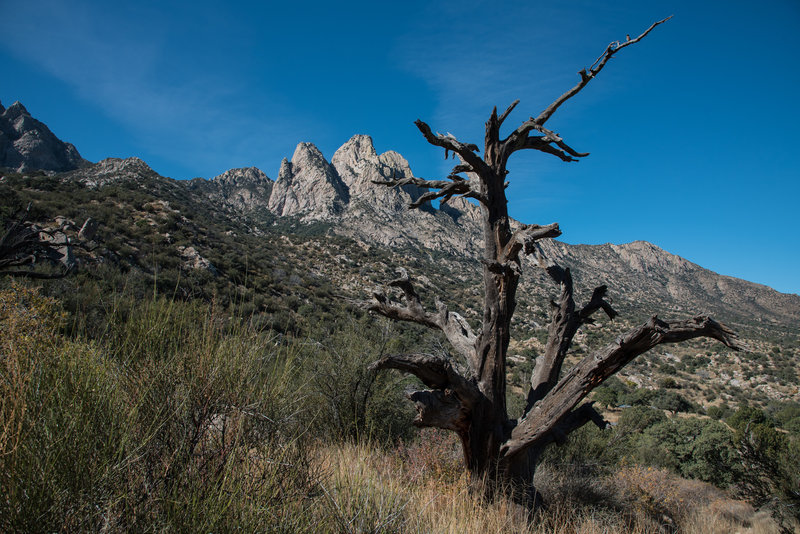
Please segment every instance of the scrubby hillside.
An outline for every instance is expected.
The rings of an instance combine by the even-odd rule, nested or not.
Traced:
[[[29,204],[28,220],[39,232],[57,227],[76,240],[81,223],[91,217],[98,229],[75,255],[76,269],[66,277],[28,285],[0,276],[0,388],[0,480],[7,491],[0,499],[0,531],[107,530],[223,530],[386,532],[520,531],[689,532],[772,531],[771,514],[790,529],[798,506],[796,463],[800,422],[798,365],[800,297],[716,274],[645,242],[592,246],[545,242],[546,253],[571,269],[579,288],[607,284],[619,318],[586,325],[577,335],[568,360],[574,361],[656,312],[669,319],[705,312],[733,325],[750,351],[736,354],[712,340],[663,347],[637,359],[593,393],[596,404],[615,425],[605,430],[587,427],[548,453],[537,484],[552,507],[531,525],[506,501],[485,505],[466,493],[453,443],[446,435],[413,433],[411,407],[402,397],[409,380],[367,369],[382,354],[413,349],[446,355],[444,339],[418,327],[389,324],[367,314],[360,303],[406,266],[427,305],[437,295],[475,324],[481,309],[478,208],[462,200],[409,212],[404,206],[425,193],[417,188],[389,189],[373,183],[413,175],[409,164],[396,152],[377,154],[368,136],[354,136],[328,160],[310,143],[301,143],[274,181],[257,168],[234,169],[210,180],[175,181],[158,175],[140,159],[108,159],[95,164],[79,161],[61,173],[15,164],[0,176],[0,221],[6,227]],[[556,290],[538,268],[527,263],[518,299],[508,366],[510,412],[519,411],[535,357],[543,351],[549,302]]]

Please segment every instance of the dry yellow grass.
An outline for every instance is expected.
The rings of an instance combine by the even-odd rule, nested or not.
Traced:
[[[572,534],[685,532],[689,534],[724,533],[757,534],[778,533],[774,523],[766,514],[756,513],[749,505],[726,497],[723,492],[704,483],[682,479],[665,471],[634,467],[623,468],[612,476],[592,481],[580,480],[545,471],[540,477],[539,484],[551,505],[532,519],[509,500],[499,499],[489,503],[468,492],[466,476],[448,471],[434,465],[426,470],[411,462],[405,462],[393,451],[382,451],[367,445],[324,446],[316,451],[323,473],[321,481],[328,507],[338,518],[336,531],[354,533],[370,532],[437,533],[446,534],[491,533]],[[606,503],[579,504],[580,490],[605,495]],[[576,491],[576,483],[583,487]]]

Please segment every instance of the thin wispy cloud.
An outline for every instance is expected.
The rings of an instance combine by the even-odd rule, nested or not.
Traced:
[[[269,173],[277,161],[292,149],[273,142],[282,137],[300,137],[285,134],[295,129],[284,102],[263,90],[257,101],[237,79],[216,71],[213,63],[202,71],[194,70],[164,79],[172,68],[181,70],[181,65],[172,65],[166,43],[171,29],[144,6],[110,14],[80,3],[45,0],[20,2],[0,21],[0,43],[15,56],[37,65],[44,71],[72,87],[81,98],[92,103],[130,130],[151,153],[180,164],[198,174],[249,164],[262,164]],[[280,102],[280,107],[270,106],[270,102]]]

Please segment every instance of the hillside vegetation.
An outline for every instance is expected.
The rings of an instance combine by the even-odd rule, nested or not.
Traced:
[[[777,528],[770,511],[790,529],[792,491],[798,486],[792,459],[797,457],[798,427],[788,433],[775,431],[776,421],[800,422],[797,410],[767,415],[760,410],[740,409],[727,419],[730,426],[705,419],[676,417],[648,407],[625,411],[616,428],[605,431],[587,428],[566,446],[553,449],[537,477],[550,507],[532,523],[507,500],[487,504],[466,491],[456,443],[445,433],[408,434],[408,411],[400,400],[402,384],[396,375],[368,373],[365,363],[385,351],[403,350],[403,339],[390,324],[355,318],[328,331],[292,340],[273,331],[261,331],[218,310],[213,303],[183,302],[154,297],[126,308],[129,295],[116,295],[105,312],[102,335],[75,332],[59,302],[28,286],[13,282],[0,292],[2,375],[0,414],[0,474],[5,491],[0,501],[0,530],[12,532],[97,531],[425,532],[664,532],[774,532]],[[762,513],[718,487],[755,500]],[[759,497],[755,490],[759,484],[768,491]]]
[[[570,358],[574,360],[659,308],[678,318],[699,310],[734,323],[750,352],[736,354],[710,340],[664,347],[638,359],[594,392],[594,401],[616,425],[605,430],[586,427],[561,446],[550,446],[537,484],[550,506],[532,523],[507,500],[487,504],[465,491],[459,452],[448,435],[411,430],[412,408],[402,394],[413,383],[392,373],[373,374],[366,366],[383,354],[414,349],[445,354],[444,339],[414,326],[389,324],[365,313],[358,303],[394,275],[395,265],[407,266],[418,286],[458,304],[468,320],[477,320],[481,303],[475,259],[407,240],[390,245],[339,232],[337,219],[305,220],[277,216],[256,202],[250,208],[209,200],[213,184],[176,182],[156,175],[140,160],[117,160],[65,174],[6,172],[0,180],[0,217],[4,227],[30,202],[30,219],[41,228],[68,226],[71,237],[89,216],[99,224],[88,251],[76,250],[77,269],[65,278],[32,284],[0,277],[0,487],[0,530],[14,532],[95,531],[443,532],[771,532],[795,529],[800,500],[796,467],[800,451],[799,334],[792,297],[757,291],[742,281],[725,282],[740,292],[755,291],[749,305],[714,301],[714,292],[681,294],[675,288],[693,287],[695,270],[670,272],[678,262],[645,244],[589,249],[552,243],[579,279],[603,260],[620,319],[586,327],[577,336]],[[509,410],[522,410],[517,399],[543,346],[549,286],[536,271],[528,268],[518,300],[509,367]],[[431,219],[458,228],[468,211],[455,218],[438,213]],[[644,299],[649,282],[665,290]],[[627,264],[643,265],[640,274],[626,275]]]

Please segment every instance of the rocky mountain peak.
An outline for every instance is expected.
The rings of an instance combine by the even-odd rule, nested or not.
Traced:
[[[299,216],[305,221],[329,219],[343,210],[349,199],[348,188],[342,181],[333,166],[327,162],[319,149],[311,143],[298,143],[291,161],[283,160],[268,203],[268,210],[280,216]]]
[[[20,101],[15,101],[10,107],[6,109],[2,109],[2,105],[0,103],[0,111],[4,112],[6,119],[13,120],[23,115],[31,116],[28,111]]]
[[[381,187],[373,182],[414,176],[408,163],[399,153],[391,151],[378,155],[374,147],[372,139],[369,135],[355,135],[336,151],[331,161],[341,179],[348,187],[351,198],[362,199],[380,211],[393,212],[403,210],[410,203],[418,198],[425,191],[415,186],[405,186],[398,188]]]
[[[20,172],[32,170],[42,170],[60,172],[72,170],[90,164],[80,156],[73,145],[63,142],[52,133],[47,126],[33,117],[18,100],[8,108],[4,108],[0,104],[0,167],[8,167]]]
[[[273,189],[274,183],[264,172],[255,167],[231,169],[209,180],[199,179],[192,180],[191,187],[203,190],[211,199],[229,207],[238,212],[245,212],[267,207]]]
[[[342,163],[364,160],[372,160],[377,158],[377,153],[374,147],[373,141],[370,135],[357,134],[352,137],[335,152],[331,162],[337,167],[337,162]]]
[[[321,152],[313,143],[306,142],[302,142],[297,145],[291,160],[293,166],[296,167],[301,168],[305,166],[310,167],[319,167],[321,168],[329,164]]]

